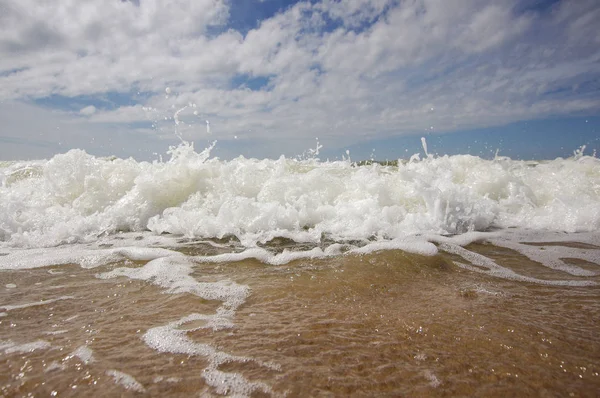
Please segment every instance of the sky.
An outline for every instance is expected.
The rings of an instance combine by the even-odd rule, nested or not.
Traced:
[[[212,155],[227,159],[239,156],[263,158],[310,156],[318,147],[320,159],[399,159],[421,150],[421,137],[426,137],[430,153],[442,154],[466,153],[491,158],[497,153],[519,159],[538,159],[570,156],[584,144],[588,155],[600,148],[600,3],[596,0],[308,0],[61,0],[41,2],[36,0],[0,0],[0,160],[47,158],[77,147],[97,156],[115,156],[149,160],[165,154],[169,146],[190,140],[198,151],[217,141]]]

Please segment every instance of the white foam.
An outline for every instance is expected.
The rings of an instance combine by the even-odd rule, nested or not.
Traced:
[[[425,241],[420,241],[416,239],[412,239],[408,240],[404,239],[395,239],[395,240],[375,242],[366,245],[362,247],[353,249],[348,252],[349,253],[365,254],[383,250],[400,250],[411,253],[419,254],[425,256],[435,256],[438,252],[437,247],[432,243]]]
[[[5,354],[20,353],[30,353],[37,350],[48,349],[46,348],[52,347],[50,343],[44,340],[38,340],[28,343],[20,344],[16,344],[11,341],[0,341],[0,350],[3,350]]]
[[[84,345],[83,345],[79,347],[71,354],[71,356],[78,357],[84,364],[88,364],[96,361],[93,355],[93,351],[88,347]]]
[[[126,373],[116,370],[112,369],[112,370],[105,371],[107,375],[113,377],[115,383],[122,385],[125,389],[141,393],[146,392],[146,390],[143,385],[130,375]]]
[[[0,350],[3,350],[10,347],[14,346],[14,343],[10,340],[0,340]]]
[[[159,383],[165,381],[163,382],[172,383],[177,383],[181,381],[182,381],[182,379],[177,377],[172,377],[156,376],[153,380],[154,383]]]
[[[429,370],[427,370],[423,372],[425,378],[429,381],[429,385],[434,388],[436,388],[440,386],[441,384],[441,382],[433,372]]]
[[[211,283],[199,282],[189,275],[193,272],[193,263],[182,256],[173,256],[153,260],[139,268],[129,268],[125,267],[117,268],[109,272],[98,274],[97,277],[105,279],[123,276],[134,279],[147,281],[167,289],[166,292],[171,294],[188,293],[193,294],[207,300],[218,300],[224,303],[218,317],[208,319],[216,329],[224,322],[223,318],[232,316],[234,311],[244,302],[249,294],[249,287],[225,280]]]
[[[57,370],[64,370],[68,367],[64,364],[58,363],[57,361],[53,361],[46,367],[45,372],[49,372]]]
[[[238,396],[250,396],[254,391],[271,392],[270,387],[262,382],[251,382],[239,374],[221,371],[217,368],[223,364],[233,362],[246,363],[251,361],[274,370],[279,370],[279,367],[258,361],[251,358],[235,356],[222,352],[209,345],[196,342],[187,337],[186,333],[208,327],[204,326],[185,330],[178,329],[181,325],[193,321],[210,319],[210,315],[192,314],[167,325],[149,329],[143,336],[144,342],[150,347],[162,353],[184,354],[194,356],[203,356],[209,361],[209,365],[202,371],[202,376],[208,385],[212,386],[218,394]]]
[[[280,253],[273,253],[268,250],[260,248],[253,248],[237,253],[227,253],[210,256],[196,256],[192,258],[194,261],[205,263],[236,262],[250,259],[255,259],[263,263],[273,265],[283,265],[293,261],[304,259],[319,259],[337,256],[344,253],[343,249],[344,247],[348,249],[345,253],[350,254],[365,254],[383,250],[400,250],[427,256],[432,256],[438,253],[436,246],[429,242],[416,239],[396,239],[388,241],[381,241],[368,243],[360,247],[352,245],[333,244],[328,246],[324,250],[318,247],[308,250],[300,250],[292,251],[285,249]]]
[[[2,308],[6,311],[10,311],[12,310],[26,308],[30,307],[46,305],[52,303],[62,300],[67,300],[75,298],[72,296],[62,296],[57,298],[53,299],[42,300],[40,301],[29,303],[14,305],[0,305],[0,308]]]
[[[540,263],[549,268],[577,276],[595,276],[600,274],[600,272],[587,270],[575,265],[569,264],[562,260],[564,258],[572,258],[584,260],[596,264],[600,266],[600,249],[590,249],[576,248],[554,245],[546,245],[534,246],[512,241],[500,239],[496,239],[489,242],[495,245],[508,248],[518,252],[532,260]]]
[[[49,335],[56,335],[63,334],[68,332],[68,330],[62,329],[64,330],[60,330],[44,332],[44,334]]]
[[[499,232],[481,232],[471,231],[459,235],[447,236],[428,234],[423,235],[423,238],[430,242],[437,243],[447,243],[461,246],[465,246],[478,241],[490,240],[499,236],[503,236],[503,233]]]
[[[255,259],[263,263],[273,265],[280,265],[288,263],[295,260],[308,258],[312,259],[323,258],[334,255],[333,253],[327,253],[319,248],[315,248],[305,251],[290,251],[286,249],[282,253],[274,254],[265,249],[259,248],[252,248],[239,253],[228,253],[210,256],[199,256],[193,257],[193,260],[198,262],[205,263],[236,262],[251,259]]]
[[[436,157],[430,155],[421,161],[402,162],[396,167],[368,166],[355,168],[349,161],[333,162],[288,159],[264,160],[239,158],[229,161],[210,159],[210,148],[198,154],[189,143],[171,149],[171,159],[166,162],[137,162],[132,159],[96,158],[80,150],[73,150],[46,161],[13,163],[1,169],[0,247],[49,247],[61,244],[96,242],[104,236],[122,231],[142,231],[148,229],[158,234],[165,232],[198,238],[219,238],[233,234],[248,248],[277,236],[284,236],[299,241],[321,242],[323,234],[335,240],[400,239],[421,234],[460,234],[471,231],[513,227],[569,231],[596,231],[600,226],[600,193],[596,188],[600,183],[600,160],[585,156],[544,162],[524,162],[501,158],[490,160],[464,155]]]
[[[142,247],[122,247],[106,249],[91,249],[86,245],[68,245],[70,246],[56,248],[52,250],[44,249],[18,249],[5,256],[0,256],[0,269],[10,270],[13,269],[26,269],[68,264],[78,264],[84,268],[93,268],[127,259],[137,261],[146,261],[167,256],[183,256],[178,252],[162,248]]]
[[[455,264],[463,268],[501,278],[506,279],[547,285],[560,286],[594,286],[598,284],[594,281],[582,280],[543,280],[518,274],[511,270],[501,266],[492,260],[480,254],[468,250],[457,245],[446,243],[439,244],[440,249],[449,253],[455,254],[460,256],[474,265],[455,262]]]

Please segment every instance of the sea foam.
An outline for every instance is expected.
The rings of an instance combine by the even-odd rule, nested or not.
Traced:
[[[191,238],[221,238],[234,235],[244,247],[253,247],[277,237],[284,237],[299,242],[319,242],[325,237],[335,240],[394,240],[422,234],[444,235],[511,227],[568,231],[596,231],[600,226],[600,159],[585,156],[541,162],[527,162],[501,158],[487,160],[467,155],[435,157],[431,155],[421,161],[399,162],[398,166],[371,165],[358,167],[348,161],[322,162],[314,159],[300,160],[281,158],[274,160],[259,160],[240,157],[230,161],[210,158],[210,148],[198,154],[188,143],[171,150],[171,159],[165,162],[138,162],[132,159],[98,158],[79,150],[72,150],[46,161],[7,163],[0,168],[0,247],[47,247],[66,243],[93,242],[104,236],[123,231],[148,231],[181,235]]]

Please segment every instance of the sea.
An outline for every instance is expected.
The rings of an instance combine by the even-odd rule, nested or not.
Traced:
[[[437,156],[424,154],[395,162],[322,161],[314,157],[297,158],[220,160],[186,142],[171,148],[168,159],[145,162],[114,157],[97,157],[75,149],[47,160],[0,162],[0,396],[79,396],[392,397],[483,396],[600,397],[600,159],[577,152],[571,157],[540,161],[523,161],[497,156],[492,160],[469,155]]]

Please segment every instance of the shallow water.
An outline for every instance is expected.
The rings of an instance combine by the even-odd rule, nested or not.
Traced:
[[[0,375],[3,396],[149,395],[358,396],[597,396],[600,392],[600,286],[553,286],[503,278],[457,266],[466,259],[443,251],[432,257],[394,250],[320,258],[304,258],[281,265],[269,265],[252,258],[234,262],[209,263],[195,260],[185,273],[188,262],[178,259],[166,265],[168,280],[161,280],[161,272],[146,271],[161,258],[148,260],[125,258],[101,261],[92,268],[78,264],[58,264],[37,268],[0,271]],[[600,282],[598,275],[576,276],[538,264],[516,251],[482,241],[465,246],[467,251],[481,254],[509,270],[538,279]],[[531,242],[532,247],[598,251],[590,242],[590,234],[577,245],[578,235],[568,242]],[[222,249],[192,240],[174,248],[186,258],[200,254],[216,254]],[[599,271],[598,264],[579,260],[588,271]],[[226,292],[216,299],[211,286]],[[12,251],[3,261],[16,256]],[[138,241],[154,238],[142,235]]]

